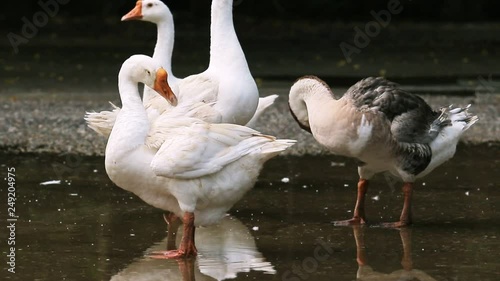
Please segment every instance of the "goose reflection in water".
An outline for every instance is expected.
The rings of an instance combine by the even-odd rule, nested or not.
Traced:
[[[357,274],[357,280],[362,281],[437,281],[425,272],[413,268],[413,265],[411,251],[412,244],[411,233],[412,230],[407,228],[401,228],[399,231],[403,249],[403,256],[401,264],[404,268],[390,273],[382,273],[374,271],[373,268],[368,265],[366,257],[364,240],[365,232],[365,227],[359,226],[353,226],[353,230],[356,244],[358,269]]]
[[[221,220],[219,224],[207,227],[196,228],[196,243],[198,250],[198,256],[192,259],[164,260],[145,258],[135,261],[111,278],[111,281],[155,281],[176,280],[191,281],[226,280],[236,278],[238,274],[252,271],[257,271],[266,274],[276,274],[275,269],[263,256],[257,249],[254,237],[243,223],[234,217],[226,216]],[[171,248],[180,242],[182,235],[177,235],[170,233],[165,239],[146,250],[146,254]]]

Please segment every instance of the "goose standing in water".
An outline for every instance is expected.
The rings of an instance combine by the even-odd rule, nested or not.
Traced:
[[[199,118],[209,122],[224,123],[233,123],[250,127],[254,127],[258,119],[267,108],[272,105],[278,96],[274,95],[259,98],[257,87],[248,67],[244,54],[235,32],[232,17],[232,0],[214,0],[212,7],[211,46],[210,66],[205,72],[182,79],[173,76],[171,66],[175,32],[173,16],[169,8],[161,0],[139,0],[131,11],[122,17],[122,21],[137,20],[147,21],[157,25],[157,41],[152,58],[162,63],[169,75],[168,81],[181,103],[194,103],[202,101],[209,103],[214,103],[213,109],[208,112],[192,112],[192,117]],[[108,138],[120,108],[113,105],[114,111],[88,112],[85,118],[90,128]],[[172,107],[166,100],[155,93],[152,89],[145,87],[144,92],[143,103],[147,110],[149,119],[153,120]],[[181,86],[183,91],[178,91]]]
[[[355,158],[360,161],[358,169],[359,178],[357,198],[353,219],[336,222],[337,225],[353,225],[366,223],[364,204],[369,180],[377,173],[388,171],[403,180],[404,203],[399,222],[383,224],[388,227],[402,227],[412,223],[411,203],[414,181],[430,172],[453,156],[458,142],[463,133],[479,119],[468,113],[468,108],[443,108],[439,111],[433,111],[425,101],[416,95],[403,91],[394,83],[381,78],[367,78],[360,81],[353,86],[337,101],[330,88],[325,82],[314,76],[301,77],[292,87],[289,96],[289,106],[292,114],[301,127],[310,132],[318,142],[335,154]]]
[[[158,92],[172,104],[176,104],[177,100],[167,82],[167,72],[150,57],[142,55],[134,55],[124,62],[119,74],[119,91],[123,106],[118,114],[106,147],[105,166],[107,174],[116,185],[135,194],[148,204],[172,213],[183,220],[183,237],[179,249],[163,253],[165,258],[176,258],[197,255],[194,239],[195,225],[206,225],[218,222],[226,213],[255,183],[264,163],[295,143],[291,140],[278,140],[271,136],[264,135],[250,128],[232,124],[211,124],[195,118],[188,118],[176,114],[175,110],[170,111],[173,117],[163,114],[153,122],[149,120],[138,90],[138,83],[142,83]]]

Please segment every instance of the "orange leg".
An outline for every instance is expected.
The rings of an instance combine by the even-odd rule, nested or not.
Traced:
[[[365,209],[365,199],[368,187],[368,180],[360,179],[357,188],[358,188],[356,204],[354,210],[354,214],[352,219],[341,221],[335,221],[334,224],[338,226],[358,225],[362,224],[366,224]]]
[[[412,207],[411,205],[412,201],[413,187],[413,183],[404,183],[403,189],[404,197],[404,203],[402,211],[399,222],[389,223],[383,223],[382,225],[383,227],[396,228],[408,226],[412,224]]]
[[[197,255],[197,250],[195,246],[195,239],[194,241],[195,234],[194,219],[194,214],[186,212],[183,218],[183,234],[180,246],[178,250],[172,250],[164,252],[153,252],[148,256],[155,259],[175,259],[193,257]]]
[[[167,224],[167,250],[175,250],[176,248],[176,240],[178,229],[182,222],[178,216],[177,216],[173,213],[165,213],[163,216],[165,221]]]

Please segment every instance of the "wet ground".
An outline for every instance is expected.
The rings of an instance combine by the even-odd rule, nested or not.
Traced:
[[[377,223],[397,219],[402,203],[400,184],[391,178],[380,175],[372,183],[366,210],[373,226],[358,228],[332,226],[332,220],[350,218],[355,197],[356,169],[352,160],[330,156],[280,157],[269,162],[254,189],[230,211],[231,216],[224,219],[220,225],[197,229],[197,243],[200,254],[194,262],[148,260],[143,256],[150,250],[165,249],[167,234],[161,211],[150,207],[134,196],[113,185],[105,174],[103,157],[44,154],[0,154],[1,174],[6,178],[8,167],[15,167],[17,189],[15,207],[19,219],[16,223],[16,274],[7,272],[3,261],[3,280],[228,280],[349,280],[500,280],[500,202],[499,145],[460,146],[455,158],[418,183],[414,200],[414,226],[400,231],[376,227]],[[2,230],[8,225],[6,214],[7,182],[3,181],[0,187],[2,208],[0,223]],[[8,253],[6,232],[1,231],[2,261]],[[61,180],[60,184],[40,185],[53,180]]]

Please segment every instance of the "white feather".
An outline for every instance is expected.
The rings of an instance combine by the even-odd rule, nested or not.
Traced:
[[[251,127],[255,124],[257,117],[274,101],[275,96],[268,97],[259,99],[257,86],[251,74],[244,54],[235,32],[232,19],[232,2],[221,0],[214,0],[212,4],[211,47],[210,64],[207,70],[199,74],[190,76],[181,80],[169,74],[169,83],[172,89],[179,99],[179,103],[216,102],[210,110],[189,115],[210,122],[220,122],[244,125],[250,122]],[[144,15],[143,20],[150,21],[158,25],[158,40],[153,57],[160,60],[171,73],[171,58],[174,38],[173,18],[167,6],[158,0],[155,6],[147,10],[155,16]],[[145,87],[144,96],[144,104],[151,123],[165,112],[172,110],[172,106],[150,88]],[[105,111],[100,113],[93,113],[87,116],[89,126],[104,136],[109,136],[116,117]]]
[[[237,160],[249,154],[254,153],[267,154],[280,152],[283,148],[283,141],[273,144],[267,144],[277,141],[274,137],[265,136],[250,128],[229,124],[211,124],[204,122],[187,119],[184,124],[177,127],[172,127],[172,123],[167,125],[158,131],[169,131],[163,135],[165,140],[151,162],[151,167],[157,176],[161,176],[180,179],[191,179],[209,175],[218,172],[224,167]],[[173,123],[178,124],[185,120],[177,120]],[[288,148],[294,143],[286,142]]]
[[[437,167],[453,157],[456,151],[456,147],[463,133],[478,120],[477,116],[472,116],[467,112],[470,105],[465,108],[457,108],[449,110],[449,120],[451,121],[451,125],[446,127],[441,130],[436,138],[429,144],[432,152],[432,156],[431,161],[425,170],[417,176],[422,177],[426,175]]]
[[[272,105],[279,96],[277,95],[271,95],[265,97],[259,98],[257,109],[253,117],[252,118],[245,126],[252,128],[254,128],[256,125],[260,117],[265,111],[266,109]]]
[[[370,141],[372,134],[373,129],[373,125],[366,119],[366,115],[364,114],[363,114],[359,125],[357,129],[357,139],[356,139],[349,145],[351,154],[356,155],[360,154],[365,148],[368,142]]]
[[[126,60],[120,72],[120,95],[124,109],[120,110],[106,148],[105,166],[110,179],[120,187],[134,193],[150,205],[172,212],[181,217],[186,212],[193,212],[195,216],[195,225],[202,225],[215,223],[253,186],[265,161],[294,144],[292,140],[277,140],[273,137],[264,135],[250,128],[232,124],[211,124],[198,119],[180,116],[174,111],[159,117],[151,125],[134,84],[124,78],[144,82],[137,77],[131,77],[131,73],[144,75],[140,68],[147,68],[155,62],[145,56],[133,56],[135,64]],[[182,112],[213,106],[209,104],[200,103],[196,105],[181,107]]]
[[[116,120],[116,118],[120,110],[121,109],[112,103],[108,102],[112,105],[113,109],[112,111],[91,112],[87,112],[84,118],[87,123],[88,127],[95,131],[97,133],[106,138],[108,138],[111,133],[112,128]]]

